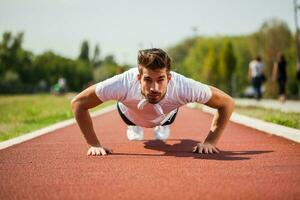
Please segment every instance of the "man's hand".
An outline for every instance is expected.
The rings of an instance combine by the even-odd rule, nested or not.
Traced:
[[[206,154],[210,154],[219,153],[219,150],[213,145],[207,142],[203,142],[205,143],[198,143],[197,146],[194,147],[193,153]]]
[[[90,147],[87,153],[88,156],[100,156],[110,154],[112,154],[112,150],[99,146],[100,147],[95,146],[91,146],[93,147]]]

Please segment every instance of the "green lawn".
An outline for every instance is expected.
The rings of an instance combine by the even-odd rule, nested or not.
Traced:
[[[0,141],[4,141],[11,138],[42,128],[60,121],[71,118],[73,117],[70,105],[71,100],[76,94],[69,94],[62,96],[57,96],[49,94],[40,94],[38,95],[15,95],[10,96],[2,95],[0,97]],[[93,111],[105,106],[113,104],[115,102],[108,102],[97,107],[91,110]]]
[[[286,112],[282,112],[278,110],[269,109],[261,108],[250,106],[246,107],[236,106],[235,108],[235,112],[245,115],[263,120],[269,122],[293,128],[300,129],[300,113]]]

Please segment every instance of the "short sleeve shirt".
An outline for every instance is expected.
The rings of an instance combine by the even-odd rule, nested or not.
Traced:
[[[264,66],[262,62],[258,62],[257,60],[254,60],[250,62],[249,67],[251,72],[251,76],[252,78],[257,77],[259,77],[262,73]]]
[[[186,77],[175,72],[171,72],[171,79],[168,84],[165,97],[157,104],[162,110],[162,112],[157,112],[156,105],[148,103],[142,109],[138,108],[138,104],[145,98],[141,93],[141,86],[137,77],[138,75],[138,68],[132,68],[132,69],[101,82],[97,83],[95,93],[101,101],[115,100],[118,101],[122,112],[127,118],[135,124],[144,127],[150,128],[158,125],[172,112],[185,104],[193,102],[204,103],[208,102],[212,95],[211,88],[207,85]]]

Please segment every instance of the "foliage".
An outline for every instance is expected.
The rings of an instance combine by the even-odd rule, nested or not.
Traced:
[[[214,46],[211,46],[207,55],[204,61],[202,73],[205,80],[207,80],[208,83],[214,86],[217,86],[219,81],[219,75],[218,62],[219,60],[217,56],[216,50]]]
[[[84,40],[86,41],[83,41],[81,45],[80,52],[78,59],[86,62],[89,63],[90,59],[89,58],[89,45],[88,41]]]
[[[288,73],[287,94],[293,98],[297,96],[297,81],[295,77],[296,67],[296,58],[295,39],[286,23],[277,19],[271,19],[264,22],[257,32],[248,35],[236,36],[194,37],[183,41],[178,44],[171,47],[168,50],[173,60],[173,64],[179,72],[186,76],[193,78],[202,82],[211,84],[225,91],[234,96],[239,96],[243,95],[245,88],[251,84],[247,77],[249,62],[258,55],[262,56],[265,67],[265,71],[267,78],[266,86],[265,97],[275,97],[277,94],[277,84],[271,80],[271,73],[273,68],[273,64],[277,59],[277,55],[281,52],[285,54],[288,62]]]
[[[87,63],[83,61],[79,60],[79,61],[68,59],[57,55],[52,52],[45,52],[35,58],[34,63],[34,67],[37,74],[33,81],[37,82],[41,80],[46,80],[47,85],[50,86],[54,85],[60,77],[64,77],[67,81],[67,84],[70,90],[74,91],[82,89],[82,86],[92,79],[91,74],[92,74],[91,69]]]
[[[94,76],[103,77],[95,79],[97,81],[110,77],[120,72],[120,67],[112,55],[106,56],[103,61],[100,58],[100,50],[99,45],[95,46],[94,54],[91,61],[89,57],[89,44],[86,40],[82,42],[80,49],[80,54],[76,60],[63,57],[51,51],[47,51],[39,55],[34,55],[30,52],[23,49],[22,46],[24,34],[22,33],[18,33],[14,36],[9,32],[5,32],[2,37],[2,41],[0,41],[0,93],[21,93],[48,92],[55,85],[60,77],[64,77],[67,83],[68,89],[72,91],[80,91],[88,85],[92,84]],[[93,72],[99,72],[95,76]]]
[[[224,86],[224,90],[228,92],[231,95],[233,95],[233,84],[234,78],[233,80],[235,73],[234,75],[236,64],[236,59],[234,53],[232,44],[230,41],[226,41],[224,45],[223,45],[220,53],[220,57],[219,72],[221,80],[225,83]]]
[[[93,74],[93,78],[94,82],[97,82],[102,81],[117,74],[121,72],[121,67],[117,65],[116,61],[115,61],[114,57],[115,56],[109,55],[105,57],[101,63],[102,64],[98,67],[94,69]]]
[[[213,85],[229,93],[234,96],[241,96],[250,83],[247,77],[249,61],[259,54],[263,59],[267,80],[265,84],[265,97],[275,97],[277,94],[277,84],[271,80],[271,75],[273,64],[276,61],[278,52],[282,52],[286,55],[288,66],[288,73],[287,94],[291,97],[297,97],[298,88],[295,76],[296,68],[296,57],[295,38],[286,23],[277,19],[272,19],[264,22],[260,28],[252,34],[239,36],[223,36],[205,37],[201,36],[186,39],[174,45],[167,50],[173,60],[172,65],[172,69],[184,75],[199,81]],[[66,58],[49,51],[43,53],[38,56],[22,48],[24,33],[18,33],[15,35],[9,32],[4,32],[0,44],[0,93],[7,93],[49,91],[61,76],[65,77],[70,90],[75,91],[79,91],[91,84],[105,79],[126,70],[116,62],[113,55],[109,55],[101,59],[100,54],[100,48],[98,44],[95,45],[93,55],[89,56],[91,48],[89,43],[86,39],[81,43],[77,60]]]

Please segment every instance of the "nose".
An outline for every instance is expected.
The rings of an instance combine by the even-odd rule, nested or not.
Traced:
[[[150,90],[153,91],[158,91],[159,87],[158,83],[157,82],[153,82],[151,85]]]

